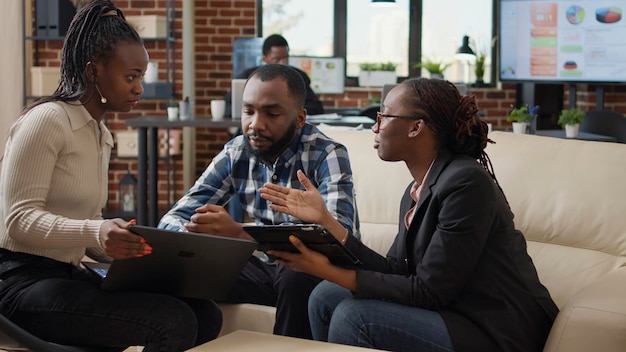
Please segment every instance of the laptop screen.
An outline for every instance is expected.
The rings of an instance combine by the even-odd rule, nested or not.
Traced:
[[[246,79],[233,79],[231,83],[232,100],[231,109],[231,115],[233,120],[237,119],[241,119],[242,115],[243,96],[243,92]]]

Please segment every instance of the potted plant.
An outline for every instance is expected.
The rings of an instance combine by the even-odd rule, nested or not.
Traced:
[[[560,114],[557,122],[561,126],[565,127],[566,138],[576,138],[578,135],[579,124],[584,120],[585,113],[579,108],[572,108],[570,109],[563,109]]]
[[[364,62],[359,65],[360,69],[359,76],[359,86],[379,86],[381,87],[385,84],[393,84],[397,83],[397,75],[395,71],[397,66],[394,62],[378,63],[374,63]]]
[[[167,106],[167,110],[168,120],[173,121],[177,120],[178,119],[179,111],[179,105],[176,99],[172,98],[168,100]]]
[[[518,108],[512,107],[513,108],[507,117],[507,121],[512,122],[513,132],[517,133],[526,134],[529,124],[532,120],[538,110],[538,105],[531,108],[527,105]]]
[[[486,53],[480,51],[476,53],[476,58],[474,70],[476,78],[475,86],[480,87],[484,86],[485,63],[486,59]]]
[[[444,77],[444,72],[451,64],[440,61],[430,59],[426,59],[425,61],[415,64],[413,67],[425,69],[430,74],[430,78],[443,79]]]

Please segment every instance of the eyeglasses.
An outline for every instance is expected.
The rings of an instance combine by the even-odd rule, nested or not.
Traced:
[[[426,118],[425,116],[405,116],[395,115],[385,114],[379,111],[378,111],[376,116],[377,118],[376,124],[379,128],[384,118],[397,118],[407,120],[422,120]]]

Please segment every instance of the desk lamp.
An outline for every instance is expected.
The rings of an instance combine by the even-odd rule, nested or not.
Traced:
[[[463,38],[462,45],[458,49],[455,55],[456,60],[465,61],[466,66],[464,74],[465,80],[464,78],[464,83],[469,84],[469,80],[470,62],[471,60],[475,59],[476,55],[469,45],[469,36],[465,35]]]

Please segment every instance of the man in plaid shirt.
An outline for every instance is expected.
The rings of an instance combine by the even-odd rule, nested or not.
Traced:
[[[247,81],[243,95],[242,129],[244,133],[228,142],[190,189],[160,221],[159,227],[172,230],[188,231],[241,238],[251,239],[239,223],[232,219],[223,206],[235,197],[247,215],[258,224],[302,223],[299,219],[270,209],[267,201],[263,200],[257,190],[269,182],[292,188],[304,189],[298,181],[296,171],[302,170],[320,192],[331,214],[345,227],[349,234],[358,235],[351,169],[346,148],[326,136],[313,125],[306,123],[306,110],[304,106],[306,87],[300,75],[287,65],[267,64],[259,68]],[[315,277],[264,261],[255,256],[251,257],[226,301],[232,303],[253,303],[277,307],[274,334],[305,338],[311,338],[307,309],[309,293],[320,280]]]

